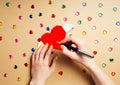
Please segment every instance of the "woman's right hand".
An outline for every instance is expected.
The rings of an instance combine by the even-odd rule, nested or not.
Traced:
[[[65,55],[71,59],[76,61],[86,66],[87,66],[94,63],[94,60],[85,56],[86,55],[78,54],[75,52],[66,48],[63,44],[61,47],[62,47],[62,51],[64,55]],[[84,44],[82,40],[81,42],[78,38],[71,36],[70,36],[66,38],[62,41],[62,43],[71,42],[73,43],[71,44],[73,44],[79,49],[83,50],[83,48],[86,48],[82,45]]]

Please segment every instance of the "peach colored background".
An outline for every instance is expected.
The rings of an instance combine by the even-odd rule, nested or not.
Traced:
[[[97,55],[95,57],[95,61],[100,68],[105,71],[110,78],[118,85],[120,80],[120,67],[119,69],[120,63],[120,26],[116,26],[115,23],[120,20],[120,0],[86,0],[52,0],[52,4],[50,5],[48,4],[48,0],[9,0],[10,4],[10,7],[6,7],[5,3],[9,1],[7,0],[1,0],[0,3],[0,20],[3,24],[0,28],[0,34],[3,38],[0,42],[0,84],[3,85],[27,85],[30,78],[30,59],[32,52],[31,53],[31,48],[36,48],[37,46],[37,39],[41,37],[41,35],[47,32],[45,27],[49,27],[51,28],[57,25],[62,25],[67,23],[76,25],[74,29],[67,34],[72,34],[80,39],[81,39],[85,40],[85,44],[88,52],[92,53],[94,50],[97,51]],[[65,84],[72,85],[93,85],[93,82],[90,77],[88,70],[85,74],[83,71],[84,67],[70,61],[63,55],[62,55],[60,51],[55,50],[53,56],[59,56],[59,60],[57,62],[57,66],[55,71],[51,77],[47,81],[46,85],[67,85]],[[99,9],[98,4],[102,2],[103,6],[104,7],[100,8]],[[113,7],[117,7],[118,8],[117,12],[113,12]],[[102,31],[106,29],[107,33],[108,34],[104,35],[103,36]],[[19,38],[19,42],[17,43],[16,44],[14,40],[15,38]],[[86,7],[83,7],[82,5],[83,1],[87,3]],[[61,77],[58,73],[59,71],[63,71],[63,75]],[[113,47],[113,51],[109,52],[108,49],[109,47]],[[103,13],[103,17],[98,17],[98,13]],[[9,74],[7,78],[3,77],[4,73],[5,73]],[[77,22],[78,20],[82,20],[82,24],[79,25]],[[86,31],[87,34],[84,36],[82,35],[82,31]],[[81,13],[80,14],[79,16],[74,15],[77,11]],[[107,66],[104,68],[102,68],[102,63],[105,63]],[[62,19],[67,16],[68,20],[66,22]],[[28,56],[24,57],[23,58],[22,54],[25,52]],[[33,10],[30,6],[34,3],[35,7]],[[61,7],[64,3],[67,7],[63,9]],[[55,18],[51,18],[51,14],[55,14],[56,16]],[[38,24],[43,23],[44,27],[41,28]],[[29,30],[33,30],[33,34],[29,35]],[[118,42],[113,41],[116,36],[118,38]],[[109,62],[109,58],[113,58],[114,60],[113,62]],[[111,72],[115,72],[116,74],[115,76],[111,76]],[[43,14],[40,18],[38,15],[40,11]],[[99,43],[97,44],[94,43],[94,40],[99,40]],[[11,53],[13,57],[10,61],[9,56]],[[22,8],[17,8],[18,4],[21,4]],[[33,17],[31,20],[29,17],[30,13],[31,15],[32,13]],[[92,17],[92,20],[90,21],[87,20],[88,17]],[[16,25],[16,29],[12,29],[12,25]],[[28,67],[24,67],[24,63],[28,63]],[[23,16],[21,21],[18,18],[18,16]],[[91,29],[94,25],[96,26],[96,30]],[[16,65],[19,67],[16,69],[14,69],[14,65]],[[17,78],[19,77],[21,78],[18,82]]]

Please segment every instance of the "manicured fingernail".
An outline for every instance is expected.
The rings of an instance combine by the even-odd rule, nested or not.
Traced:
[[[53,45],[50,45],[50,48],[53,48]]]
[[[48,47],[49,44],[47,43],[44,45]]]
[[[62,45],[60,45],[61,49],[63,49],[65,47]]]

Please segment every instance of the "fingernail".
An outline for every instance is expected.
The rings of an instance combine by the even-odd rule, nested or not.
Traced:
[[[50,45],[50,48],[53,48],[53,45]]]
[[[47,43],[44,45],[48,47],[49,44]]]
[[[64,46],[62,45],[60,45],[60,46],[62,50]]]

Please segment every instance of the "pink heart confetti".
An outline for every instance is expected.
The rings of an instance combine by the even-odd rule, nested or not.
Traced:
[[[109,52],[113,51],[113,49],[114,48],[110,47],[108,49]]]
[[[96,30],[96,26],[95,25],[91,28],[94,30]]]
[[[10,54],[9,57],[10,60],[13,59],[13,55]]]
[[[118,42],[118,38],[116,36],[113,41],[116,42]]]
[[[97,40],[95,40],[94,43],[97,44],[100,42]]]
[[[6,78],[9,76],[7,75],[9,74],[5,73],[2,75]]]
[[[18,8],[21,8],[23,6],[20,4],[18,4]]]
[[[69,19],[66,17],[64,17],[63,20],[65,22]]]
[[[18,16],[18,19],[21,20],[22,20],[22,16]]]
[[[24,58],[25,57],[28,55],[25,53],[22,54]]]
[[[15,39],[15,43],[18,43],[19,41],[16,37]]]
[[[75,15],[78,16],[80,15],[80,12],[76,11],[78,12],[75,12]]]

